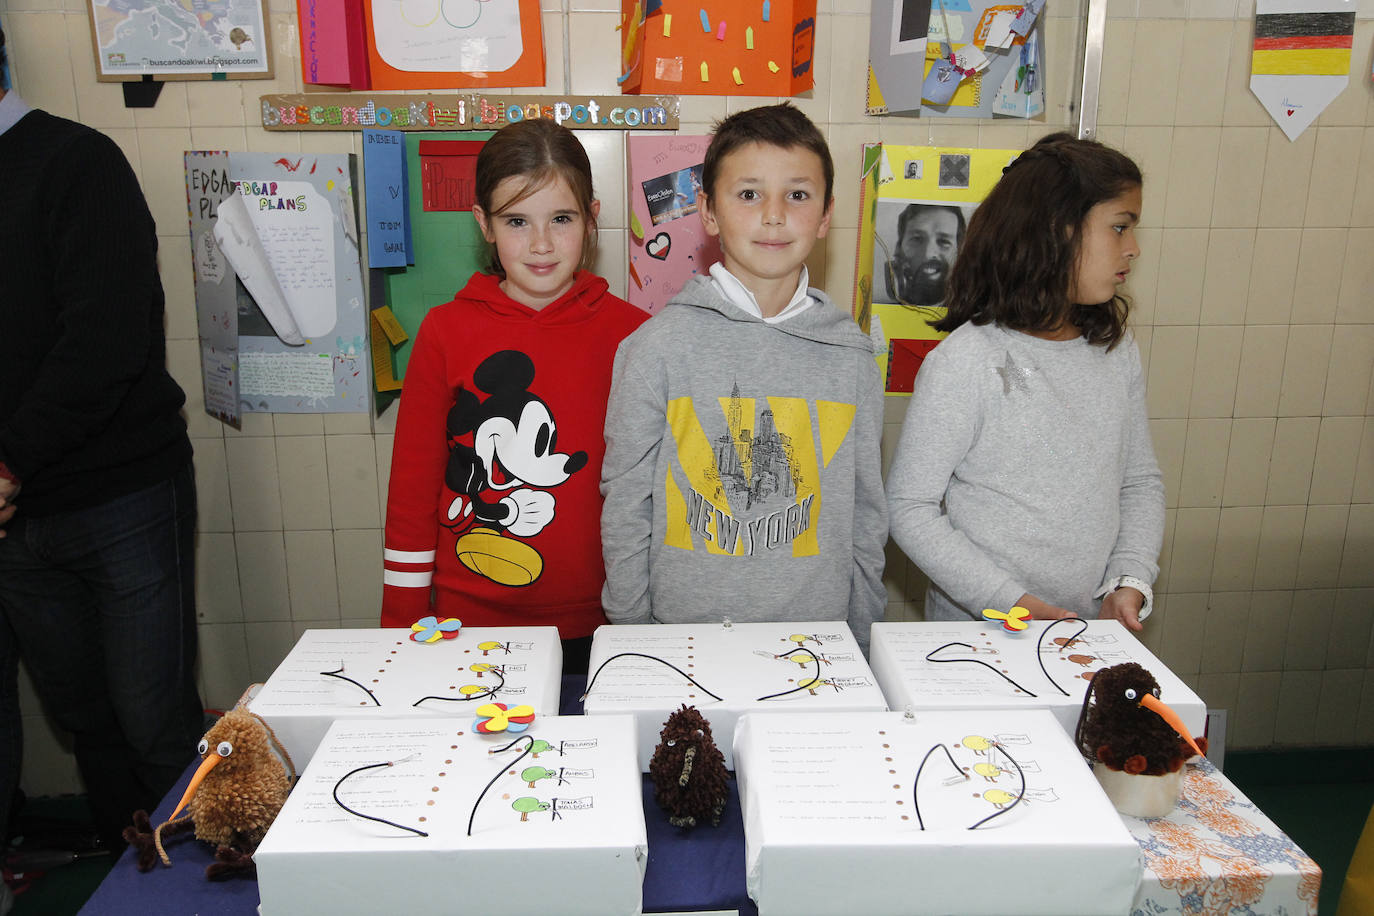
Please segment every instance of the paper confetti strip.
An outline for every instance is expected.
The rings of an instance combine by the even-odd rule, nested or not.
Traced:
[[[709,82],[709,70],[707,62],[702,61],[700,65],[700,78],[701,82]]]
[[[746,27],[746,50],[754,50],[754,33],[752,27]]]
[[[641,21],[641,3],[637,2],[628,22],[628,30],[625,36],[622,57],[622,70],[627,69],[633,55],[639,36]]]
[[[763,0],[761,17],[764,22],[770,21],[771,10],[770,5],[770,0]]]
[[[780,69],[778,65],[772,59],[768,63],[768,67],[772,73],[778,73]]]
[[[723,19],[719,24],[716,34],[717,40],[721,41],[725,40],[727,24]]]
[[[732,71],[733,78],[736,85],[743,85],[743,81],[739,67],[735,67]]]
[[[663,31],[662,33],[664,37],[671,37],[672,13],[665,13],[663,17]]]
[[[707,13],[704,9],[699,9],[700,20],[702,25],[703,31],[708,33],[711,32],[711,27],[709,17]]]

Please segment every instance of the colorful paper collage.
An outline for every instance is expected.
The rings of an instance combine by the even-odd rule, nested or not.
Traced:
[[[382,90],[437,89],[496,86],[544,86],[545,80],[542,28],[538,0],[495,3],[484,0],[402,0],[396,4],[366,3],[366,36],[371,88]]]
[[[999,149],[945,148],[868,144],[864,149],[860,212],[860,233],[853,304],[854,319],[870,334],[874,323],[885,346],[878,356],[888,395],[908,395],[923,359],[943,335],[931,329],[928,323],[943,316],[944,284],[972,212],[1001,177],[1002,170],[1020,151]]]
[[[627,136],[631,213],[628,300],[653,315],[694,275],[704,272],[721,257],[718,239],[707,235],[698,215],[696,198],[700,182],[700,170],[710,136],[679,135],[675,136]]]
[[[1043,0],[1009,3],[962,0],[876,0],[870,22],[869,74],[866,111],[870,114],[919,115],[923,109],[932,114],[954,117],[1033,117],[1044,111]],[[928,23],[925,31],[920,27],[923,17]]]
[[[1355,0],[1257,0],[1250,86],[1252,91],[1290,140],[1295,140],[1348,85],[1356,5]]]
[[[624,94],[794,96],[813,87],[816,17],[816,0],[700,0],[689,15],[685,8],[648,0],[621,0],[620,24],[622,52],[620,85]]]
[[[450,301],[485,261],[486,245],[471,213],[429,209],[424,206],[422,180],[409,180],[406,184],[411,242],[409,249],[411,266],[384,268],[385,302],[411,340],[397,347],[394,368],[395,378],[402,378],[411,345],[421,322],[430,308]],[[422,134],[405,133],[406,171],[411,176],[422,175],[421,145],[438,141],[469,143],[489,137],[491,133],[453,132],[435,132]]]
[[[924,70],[931,6],[930,0],[874,0],[870,20],[870,44],[867,113],[873,115],[894,113],[917,114],[921,107],[921,81],[917,76]]]

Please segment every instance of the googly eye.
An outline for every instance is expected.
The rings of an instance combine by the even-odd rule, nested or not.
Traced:
[[[216,747],[216,752],[222,757],[229,757],[233,752],[233,745],[228,741],[221,741]]]
[[[1127,688],[1124,692],[1125,698],[1133,701],[1137,699],[1138,695],[1137,691],[1133,688]]]
[[[704,731],[701,729],[697,729],[694,734],[698,737],[704,737]]]
[[[203,756],[208,750],[209,746],[207,741],[202,737],[197,747],[197,753]]]
[[[675,747],[677,742],[673,739],[669,739],[665,744],[669,747]]]
[[[1160,696],[1161,691],[1159,687],[1154,687],[1151,692],[1157,700]]]

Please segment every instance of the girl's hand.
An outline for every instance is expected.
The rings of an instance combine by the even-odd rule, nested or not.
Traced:
[[[1056,620],[1056,619],[1077,617],[1076,613],[1061,607],[1050,604],[1026,592],[1017,600],[1017,605],[1025,608],[1031,612],[1032,619],[1043,620]]]
[[[1107,594],[1103,599],[1099,614],[1099,619],[1115,619],[1120,621],[1129,629],[1136,631],[1143,631],[1143,625],[1137,617],[1145,599],[1141,591],[1128,586],[1123,586]]]

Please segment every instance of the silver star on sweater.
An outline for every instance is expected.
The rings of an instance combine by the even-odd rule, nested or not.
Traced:
[[[1036,370],[1032,368],[1016,366],[1010,351],[1007,351],[1005,365],[995,368],[1003,380],[1004,395],[1010,395],[1013,389],[1029,392],[1030,388],[1028,382],[1030,375]]]

